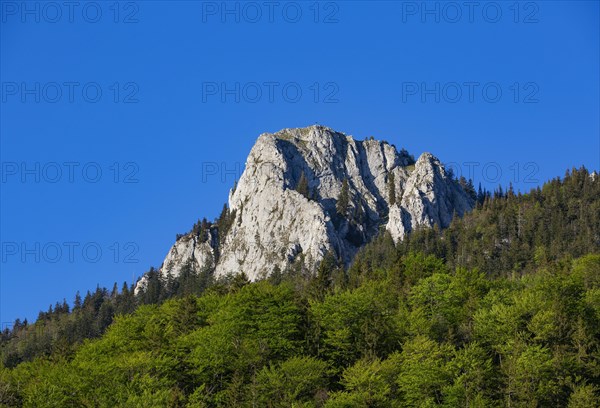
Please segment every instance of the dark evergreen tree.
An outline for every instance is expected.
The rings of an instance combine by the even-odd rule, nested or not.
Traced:
[[[388,201],[390,206],[395,204],[396,202],[395,178],[394,174],[391,170],[389,173],[388,180]]]
[[[310,199],[310,193],[309,188],[308,181],[305,175],[304,171],[302,171],[298,182],[296,187],[296,191],[305,197],[305,198]]]
[[[112,290],[110,296],[113,299],[115,299],[119,293],[118,290],[117,282],[114,282]]]
[[[336,259],[334,253],[328,252],[320,263],[314,275],[311,280],[311,293],[314,298],[319,300],[323,300],[325,295],[331,289],[333,274],[337,267]]]
[[[149,271],[146,273],[147,281],[146,286],[143,291],[142,302],[145,304],[154,304],[158,303],[161,299],[161,292],[163,291],[162,284],[159,273],[154,267],[151,267]]]
[[[349,204],[350,197],[349,196],[349,187],[348,180],[344,178],[341,189],[336,205],[336,209],[337,213],[343,217],[347,215]]]
[[[483,203],[485,199],[486,196],[484,190],[482,190],[482,188],[481,183],[479,183],[477,195],[477,202],[480,206],[484,204]]]
[[[243,272],[236,274],[232,279],[229,285],[229,290],[232,294],[237,292],[242,288],[250,283],[250,281],[247,275]]]
[[[81,309],[82,305],[82,300],[79,291],[77,291],[74,302],[74,310],[78,310]]]
[[[282,282],[283,276],[282,272],[279,266],[277,265],[276,264],[268,279],[270,283],[274,285],[278,285]]]
[[[216,222],[218,230],[219,247],[223,244],[228,232],[232,225],[233,221],[235,218],[235,211],[230,211],[225,203],[221,212]]]

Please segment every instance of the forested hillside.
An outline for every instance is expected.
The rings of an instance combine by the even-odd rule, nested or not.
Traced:
[[[15,407],[548,407],[598,407],[600,395],[600,179],[579,168],[524,195],[511,191],[479,192],[477,208],[444,230],[430,229],[415,231],[398,246],[384,233],[358,253],[351,267],[345,270],[332,254],[313,272],[299,266],[276,272],[263,281],[250,283],[243,274],[216,279],[208,272],[188,268],[176,279],[164,282],[151,270],[146,291],[135,296],[130,285],[110,291],[101,288],[76,300],[72,309],[65,301],[40,314],[35,324],[17,321],[12,330],[1,333],[0,406]]]

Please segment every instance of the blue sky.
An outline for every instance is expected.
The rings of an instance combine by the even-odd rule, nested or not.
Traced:
[[[480,2],[471,10],[461,2],[285,2],[271,6],[264,2],[123,2],[81,2],[71,9],[63,3],[1,1],[0,6],[1,143],[1,222],[0,323],[12,322],[16,317],[34,319],[39,311],[64,298],[71,302],[76,292],[128,281],[161,262],[178,233],[187,232],[198,218],[217,216],[258,134],[319,123],[362,139],[373,134],[417,155],[429,150],[458,172],[489,188],[511,182],[523,192],[576,166],[600,168],[599,89],[599,2]]]

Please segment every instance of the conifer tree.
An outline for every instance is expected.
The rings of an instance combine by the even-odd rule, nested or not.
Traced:
[[[270,283],[274,285],[278,285],[281,283],[282,279],[282,273],[280,267],[276,264],[268,279]]]
[[[79,291],[77,291],[74,302],[74,310],[78,310],[81,309],[82,305],[82,299]]]
[[[305,175],[304,171],[302,171],[300,178],[296,187],[296,191],[304,196],[305,198],[310,199],[308,181]]]
[[[479,182],[477,196],[477,200],[478,204],[483,205],[483,203],[485,199],[486,196],[484,190],[482,190],[481,182],[480,184]]]
[[[388,197],[389,205],[391,206],[395,204],[396,202],[395,177],[394,174],[395,173],[391,172],[389,173],[388,182],[388,191],[389,199]]]
[[[347,179],[343,179],[341,191],[336,204],[336,212],[342,216],[346,216],[349,203],[349,187]]]

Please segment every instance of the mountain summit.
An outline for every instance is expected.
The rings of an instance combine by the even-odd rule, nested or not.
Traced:
[[[298,263],[311,271],[329,252],[347,266],[359,249],[385,228],[396,242],[416,228],[438,226],[443,228],[448,226],[454,214],[461,216],[473,207],[474,200],[432,154],[424,153],[416,160],[403,149],[399,152],[387,142],[372,139],[361,141],[323,126],[311,126],[306,128],[290,129],[260,135],[249,155],[241,178],[229,195],[229,209],[216,224],[208,224],[178,238],[166,257],[160,271],[162,276],[178,276],[186,265],[197,271],[212,270],[217,276],[244,272],[252,280],[264,278],[278,268],[281,272]],[[137,288],[144,286],[146,281],[143,277]]]

